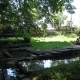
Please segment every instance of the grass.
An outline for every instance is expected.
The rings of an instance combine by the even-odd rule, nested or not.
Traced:
[[[31,40],[31,44],[34,49],[49,49],[58,48],[70,45],[74,44],[73,43],[76,39],[77,38],[75,34],[68,34],[64,35],[61,35],[53,36],[39,37],[32,37]],[[14,44],[18,45],[21,43],[22,43],[23,39],[24,38],[17,38],[13,37],[15,38],[7,38],[9,39],[4,38],[0,39],[0,47],[4,48],[4,46],[8,46],[5,44],[7,43],[8,44],[9,43],[8,47],[10,45],[14,46],[13,45],[12,43],[16,43]],[[24,42],[23,44],[25,44]],[[4,44],[4,45],[3,46],[3,44]],[[19,43],[19,44],[18,44],[18,43]]]
[[[75,41],[77,37],[74,35],[57,35],[59,36],[54,36],[40,37],[32,37],[31,44],[32,42],[32,47],[35,49],[49,49],[58,48],[70,45],[72,45],[74,41]]]
[[[0,38],[0,49],[6,49],[13,48],[26,47],[31,47],[31,46],[30,42],[26,41],[25,41],[23,37],[9,37],[11,38],[8,37],[6,38]]]

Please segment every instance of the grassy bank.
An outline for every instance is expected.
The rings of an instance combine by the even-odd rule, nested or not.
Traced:
[[[74,44],[73,43],[76,39],[77,38],[76,35],[56,35],[58,36],[54,36],[40,37],[32,37],[31,44],[32,42],[32,47],[36,49],[50,49],[62,47],[70,45]]]

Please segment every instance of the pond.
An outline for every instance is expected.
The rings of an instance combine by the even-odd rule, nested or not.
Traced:
[[[63,64],[67,64],[71,62],[76,61],[80,59],[80,57],[76,57],[76,58],[67,59],[61,60],[41,60],[27,61],[23,61],[19,63],[22,64],[23,67],[29,72],[29,71],[33,71],[44,70],[45,68],[49,68],[57,66]],[[18,73],[16,68],[10,68],[8,69],[0,69],[0,80],[14,80],[16,79],[16,76],[20,73]],[[4,72],[4,73],[3,74],[3,72]],[[4,76],[4,77],[3,78],[3,76]],[[6,79],[4,79],[4,78],[5,78]]]

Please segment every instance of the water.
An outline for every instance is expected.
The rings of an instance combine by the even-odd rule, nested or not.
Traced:
[[[28,71],[30,71],[43,70],[45,68],[49,68],[57,66],[63,64],[67,64],[71,62],[79,60],[79,57],[75,57],[77,58],[68,59],[60,60],[41,60],[27,61],[23,61],[19,63],[23,65],[22,66]],[[15,68],[10,68],[8,69],[4,69],[3,73],[4,71],[4,74],[5,78],[6,76],[5,80],[13,80],[16,78],[17,73],[18,74]],[[0,69],[0,80],[4,80],[2,78],[2,69]],[[14,78],[14,79],[13,79],[13,78]]]

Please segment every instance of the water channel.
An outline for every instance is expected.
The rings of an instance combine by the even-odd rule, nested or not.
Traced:
[[[49,68],[57,66],[63,64],[67,64],[74,61],[80,60],[80,57],[76,57],[71,59],[57,60],[41,60],[27,61],[22,61],[21,63],[24,68],[28,70],[26,71],[32,71],[41,70],[45,68]],[[10,69],[5,69],[3,72],[4,72],[5,80],[16,80],[12,78],[16,78],[17,72],[15,68],[8,68]],[[0,80],[2,80],[2,73],[2,69],[0,69]]]

